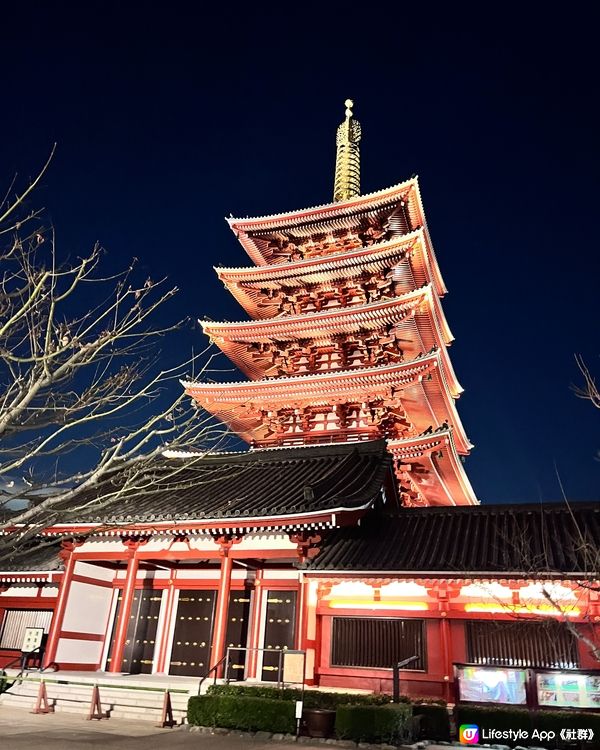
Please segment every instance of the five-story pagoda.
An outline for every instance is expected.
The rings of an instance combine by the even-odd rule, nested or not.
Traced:
[[[352,114],[352,101],[346,100],[345,119],[338,128],[334,202],[314,208],[257,218],[227,220],[255,266],[216,269],[220,279],[253,320],[247,322],[201,323],[206,334],[251,380],[226,383],[185,383],[186,391],[202,406],[254,447],[294,446],[385,438],[392,456],[403,505],[461,505],[478,503],[460,460],[471,448],[454,404],[461,391],[446,349],[453,339],[439,301],[446,291],[426,224],[417,178],[369,195],[360,196],[359,124]]]

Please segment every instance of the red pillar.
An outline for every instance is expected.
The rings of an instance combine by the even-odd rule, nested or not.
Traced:
[[[128,549],[128,562],[125,581],[122,598],[121,606],[118,617],[115,635],[115,641],[109,669],[110,672],[121,672],[122,662],[128,625],[130,617],[131,607],[134,594],[139,561],[136,556],[136,551],[139,545],[137,542],[126,542]]]
[[[59,557],[63,560],[64,566],[64,572],[52,621],[45,650],[45,667],[51,664],[55,661],[57,649],[71,586],[76,560],[73,553],[76,546],[80,546],[81,542],[64,541],[60,543],[62,548]]]
[[[225,642],[227,626],[228,606],[230,593],[232,565],[233,561],[230,552],[232,541],[227,539],[226,541],[220,541],[220,551],[221,559],[220,578],[215,619],[214,623],[211,653],[211,662],[214,666],[225,654]],[[216,673],[218,677],[222,676],[223,670],[221,666]]]
[[[443,618],[439,620],[440,628],[440,635],[444,675],[444,688],[443,686],[444,698],[447,702],[453,700],[451,685],[453,678],[452,653],[451,645],[450,624],[446,616],[446,612],[442,612]]]

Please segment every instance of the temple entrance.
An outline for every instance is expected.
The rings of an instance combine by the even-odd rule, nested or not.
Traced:
[[[148,674],[152,672],[158,622],[162,598],[161,592],[149,589],[137,589],[134,593],[127,630],[121,671],[133,674]],[[117,602],[107,660],[107,670],[110,665],[114,646],[115,633],[122,602],[122,591],[120,591]]]
[[[245,648],[247,645],[251,603],[251,592],[247,590],[241,591],[231,590],[230,595],[225,646],[233,648]],[[247,651],[235,651],[231,650],[228,675],[231,680],[240,681],[244,679]]]
[[[283,650],[294,648],[297,591],[268,591],[263,648]],[[279,654],[275,652],[263,652],[261,676],[262,681],[277,681],[279,672]]]
[[[192,590],[180,590],[173,637],[173,642],[169,666],[169,674],[176,675],[203,676],[210,667],[210,654],[217,590],[208,590],[194,589]]]

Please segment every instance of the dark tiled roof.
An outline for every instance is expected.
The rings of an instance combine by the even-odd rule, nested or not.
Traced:
[[[41,571],[57,571],[63,568],[62,562],[58,555],[61,543],[54,540],[50,543],[48,539],[35,539],[24,548],[16,542],[12,534],[0,537],[0,574],[14,571],[22,573]]]
[[[386,450],[384,440],[358,443],[251,451],[237,454],[209,455],[182,469],[175,479],[162,479],[159,471],[149,490],[119,498],[114,504],[100,511],[92,507],[89,512],[69,512],[69,508],[59,509],[57,523],[89,522],[116,523],[217,519],[230,520],[334,511],[338,509],[358,509],[368,506],[379,496],[392,460]],[[185,461],[190,459],[170,459],[170,461]],[[79,497],[76,505],[81,506],[82,502]]]
[[[465,507],[404,509],[386,515],[375,512],[364,518],[360,526],[336,531],[329,537],[323,550],[308,567],[313,570],[360,571],[387,571],[441,574],[498,573],[556,573],[598,574],[600,561],[600,504],[572,504],[570,509],[563,503],[543,505],[504,505]]]

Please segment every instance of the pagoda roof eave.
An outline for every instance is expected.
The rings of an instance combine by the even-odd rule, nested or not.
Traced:
[[[416,176],[406,181],[371,193],[353,197],[343,201],[329,203],[282,213],[253,217],[238,218],[232,217],[225,219],[234,232],[237,229],[245,232],[250,231],[267,231],[271,229],[278,229],[284,226],[289,226],[328,214],[346,214],[378,206],[403,195],[412,187],[417,187],[418,181]]]
[[[266,379],[250,381],[231,381],[223,383],[213,382],[209,383],[180,380],[181,385],[192,395],[192,393],[229,392],[240,389],[262,390],[266,392],[281,390],[289,386],[295,387],[310,383],[317,383],[333,381],[337,382],[350,379],[368,380],[373,379],[387,382],[388,376],[405,371],[426,372],[437,367],[440,363],[440,353],[434,352],[412,361],[385,366],[380,366],[355,370],[341,370],[322,373],[294,376],[284,376],[274,379]]]
[[[406,391],[419,387],[421,395],[410,402],[423,404],[417,410],[423,430],[430,423],[441,425],[446,419],[452,425],[459,440],[458,448],[459,454],[466,455],[473,446],[468,439],[461,421],[444,372],[442,356],[440,350],[408,362],[357,370],[343,370],[321,374],[302,375],[260,380],[223,383],[197,383],[181,381],[188,395],[196,399],[205,409],[230,426],[243,439],[250,443],[256,439],[251,426],[252,419],[240,415],[240,410],[254,404],[261,404],[265,409],[275,404],[282,406],[304,403],[328,403],[348,401],[349,397],[363,398],[365,394]],[[435,382],[426,379],[430,373]]]
[[[243,340],[254,341],[256,335],[276,339],[278,335],[289,335],[293,337],[302,337],[304,329],[322,325],[327,321],[331,321],[333,326],[336,320],[348,319],[360,327],[367,318],[380,318],[385,317],[386,312],[403,307],[414,307],[432,297],[430,285],[423,287],[399,296],[358,305],[351,305],[318,311],[250,321],[219,322],[209,321],[199,321],[204,333],[211,337],[223,337],[227,338],[244,337]],[[326,331],[321,326],[320,331]]]
[[[431,329],[433,341],[424,347],[435,346],[440,349],[452,396],[459,396],[464,391],[457,378],[445,345],[452,341],[439,300],[430,285],[391,299],[353,306],[335,308],[327,311],[238,323],[215,323],[211,321],[200,321],[204,333],[246,374],[253,379],[263,377],[266,371],[259,366],[253,366],[248,360],[248,355],[238,351],[239,347],[257,342],[282,341],[293,341],[300,338],[328,338],[340,332],[348,333],[362,329],[376,329],[393,320],[399,325],[405,324],[407,316],[415,316],[415,326],[420,330],[420,320],[422,316],[431,321],[427,326]],[[423,341],[423,333],[416,334]]]
[[[414,231],[387,241],[345,252],[334,253],[287,263],[245,267],[213,267],[218,277],[229,291],[252,316],[260,315],[253,300],[246,290],[253,287],[259,288],[267,284],[272,288],[319,283],[341,278],[349,278],[362,272],[365,268],[379,270],[390,262],[400,262],[413,250],[418,249],[422,259],[420,263],[421,274],[427,283],[433,283],[436,293],[442,297],[446,292],[436,262],[432,262],[430,244],[423,227]]]
[[[251,259],[258,266],[268,265],[268,262],[254,242],[249,233],[258,232],[280,231],[286,228],[290,230],[295,226],[314,221],[331,219],[337,216],[344,217],[360,211],[374,210],[394,200],[402,200],[414,190],[415,227],[423,227],[431,253],[433,262],[433,272],[436,277],[436,283],[445,294],[446,288],[435,255],[428,229],[417,176],[391,187],[336,203],[325,204],[311,208],[260,217],[234,218],[226,219],[230,227],[234,232]]]
[[[357,261],[363,261],[367,259],[372,262],[380,257],[384,258],[388,255],[400,254],[411,248],[418,239],[424,239],[424,229],[420,228],[411,232],[384,242],[380,242],[346,251],[336,252],[305,259],[258,266],[220,267],[214,267],[219,279],[227,283],[259,283],[270,280],[271,277],[280,278],[286,278],[298,276],[323,269],[324,272],[334,272],[337,267]]]
[[[448,428],[417,436],[398,440],[388,440],[388,449],[397,460],[409,463],[414,462],[425,465],[427,471],[426,479],[422,484],[438,486],[436,494],[443,492],[448,505],[479,505],[478,501],[456,448],[452,429]],[[419,486],[423,496],[427,501],[432,497],[433,491],[427,486]],[[433,458],[439,450],[443,454],[441,458]]]

